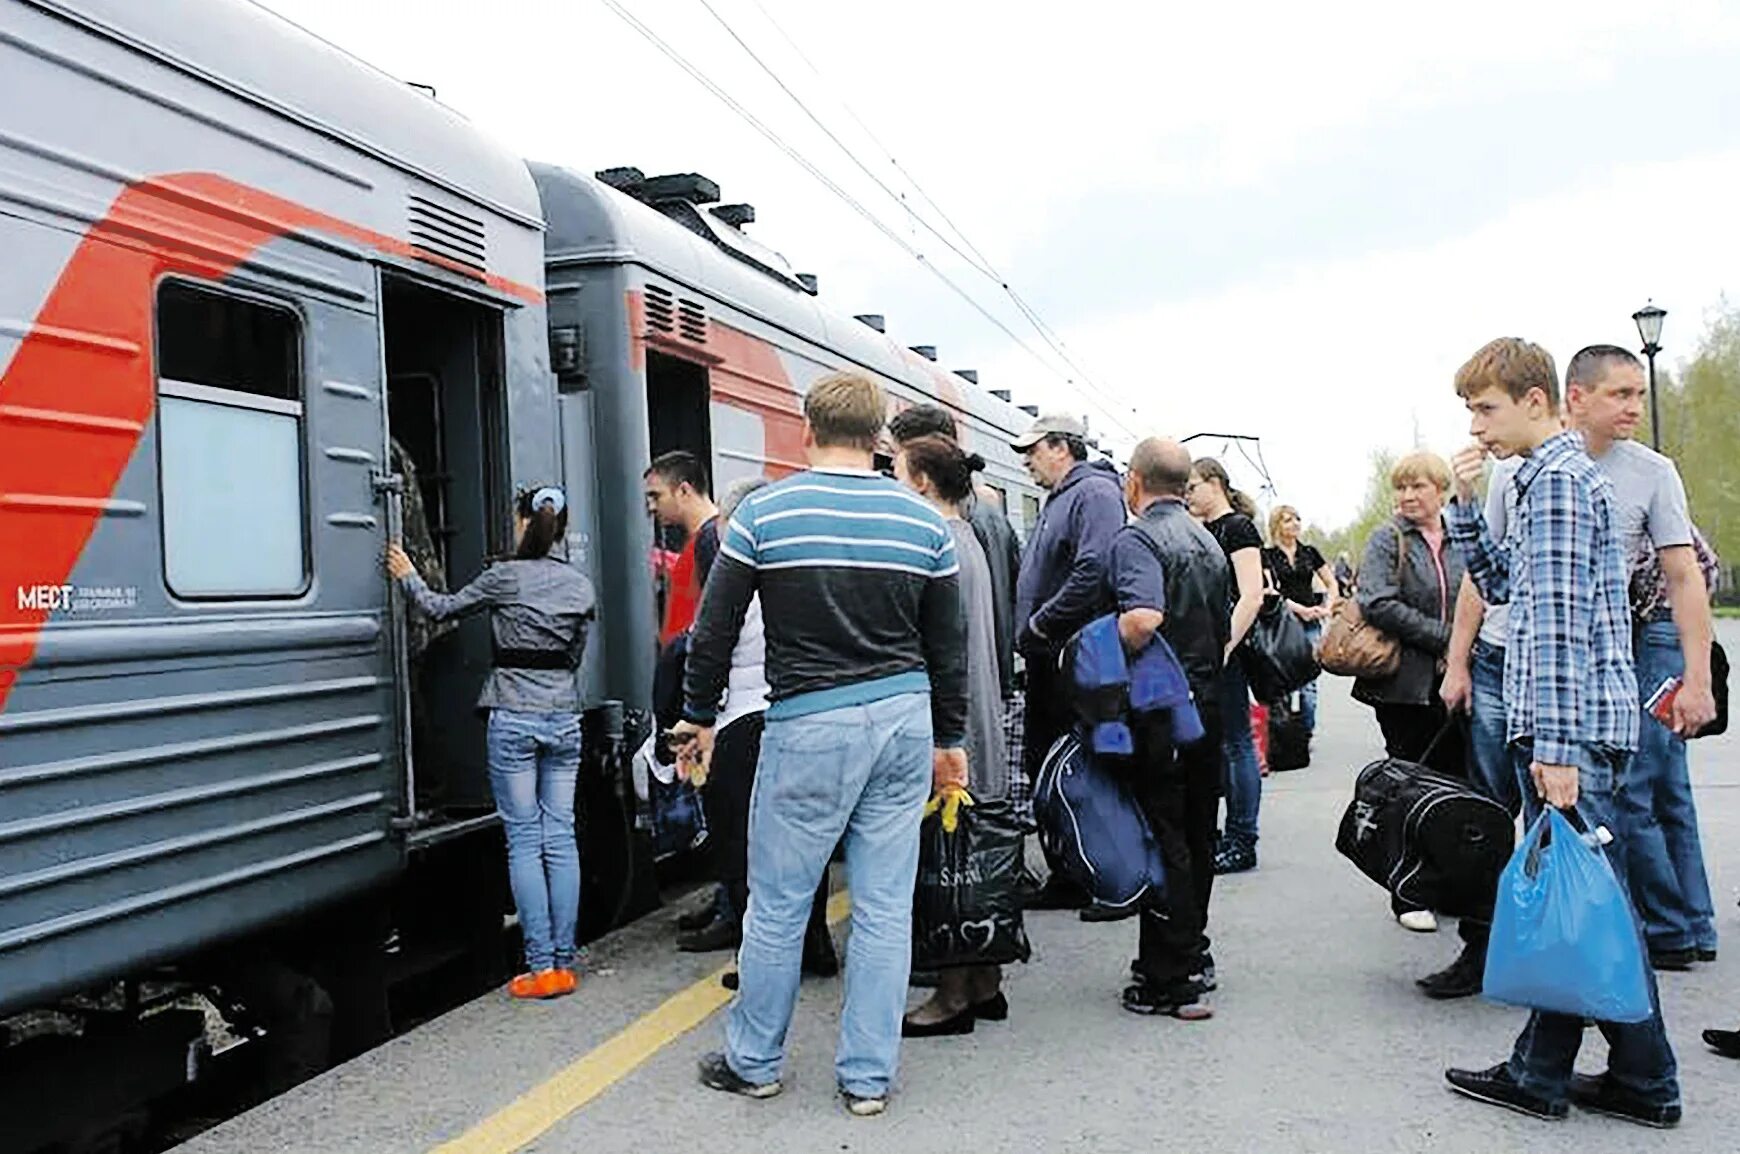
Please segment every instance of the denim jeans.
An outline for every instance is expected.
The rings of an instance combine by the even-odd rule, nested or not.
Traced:
[[[1314,678],[1301,689],[1301,713],[1307,732],[1315,734],[1318,700],[1318,679]],[[1321,644],[1324,628],[1321,621],[1302,622],[1305,634],[1314,653]]]
[[[1715,949],[1717,945],[1713,903],[1700,842],[1697,817],[1688,768],[1686,742],[1645,711],[1641,719],[1638,753],[1617,796],[1618,818],[1625,828],[1626,863],[1633,897],[1650,947],[1656,950]],[[1646,698],[1667,677],[1683,675],[1684,663],[1678,631],[1671,620],[1641,624],[1633,641],[1640,693]]]
[[[1609,1043],[1608,1074],[1615,1081],[1650,1103],[1661,1105],[1679,1101],[1676,1061],[1665,1031],[1653,971],[1646,965],[1655,1012],[1650,1019],[1637,1023],[1596,1023]],[[1509,1065],[1510,1073],[1524,1089],[1553,1103],[1568,1099],[1568,1085],[1584,1032],[1581,1017],[1535,1011],[1517,1040]],[[1606,855],[1622,885],[1625,881],[1624,841],[1629,832],[1615,822],[1613,810],[1615,785],[1626,775],[1630,754],[1585,748],[1580,765],[1578,809],[1588,830],[1604,824],[1615,835]],[[1512,748],[1519,782],[1530,777],[1531,745],[1524,740]],[[1543,808],[1537,794],[1531,789],[1526,794],[1526,818],[1531,825]]]
[[[1225,838],[1227,842],[1254,849],[1257,842],[1262,780],[1250,723],[1251,701],[1244,672],[1236,656],[1225,667],[1221,679],[1221,708],[1226,808]]]
[[[581,747],[580,718],[574,713],[536,713],[497,709],[490,712],[487,730],[487,747],[492,790],[505,832],[510,882],[522,932],[528,972],[570,967],[574,960],[580,889],[580,867],[575,831],[574,802]]]
[[[743,1079],[760,1085],[780,1078],[799,983],[802,942],[813,895],[834,848],[844,834],[847,879],[852,908],[845,974],[845,997],[836,1065],[838,1085],[852,1095],[872,1097],[886,1094],[896,1073],[911,962],[911,918],[918,859],[920,818],[932,782],[932,731],[929,694],[905,694],[876,702],[767,722],[751,804],[749,835],[749,900],[739,958],[740,990],[726,1017],[726,1059]]]
[[[1503,693],[1505,649],[1476,639],[1471,656],[1472,710],[1470,732],[1471,760],[1477,786],[1490,797],[1504,805],[1513,816],[1519,814],[1525,790],[1532,793],[1532,785],[1519,781],[1508,744],[1506,705]]]

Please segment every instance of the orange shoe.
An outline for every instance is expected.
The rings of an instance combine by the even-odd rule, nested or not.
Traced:
[[[566,969],[550,969],[519,975],[509,983],[510,996],[520,999],[550,999],[568,995],[576,990],[578,982],[576,972]]]

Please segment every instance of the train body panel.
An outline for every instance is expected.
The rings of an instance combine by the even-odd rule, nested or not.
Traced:
[[[466,368],[476,414],[456,414],[448,440],[496,438],[473,454],[472,524],[457,528],[446,549],[461,580],[502,544],[506,478],[556,475],[559,458],[541,292],[541,239],[535,194],[523,164],[488,145],[454,114],[250,5],[211,0],[172,6],[7,1],[0,15],[0,249],[9,255],[0,283],[0,1013],[287,919],[394,876],[402,868],[411,800],[402,752],[404,663],[379,557],[394,519],[387,421],[397,377],[394,328],[401,346],[460,317],[446,360]],[[488,662],[475,626],[446,641],[456,669]],[[454,739],[482,743],[473,723]]]

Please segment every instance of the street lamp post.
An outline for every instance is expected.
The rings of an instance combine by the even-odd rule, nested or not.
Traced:
[[[1661,444],[1661,429],[1656,384],[1655,357],[1661,348],[1660,339],[1666,311],[1654,305],[1652,300],[1631,316],[1638,330],[1648,362],[1648,386],[1649,390],[1652,438],[1652,447],[1659,452]]]

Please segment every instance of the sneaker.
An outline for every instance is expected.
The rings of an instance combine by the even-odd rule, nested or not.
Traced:
[[[1216,991],[1218,987],[1214,960],[1211,954],[1206,953],[1202,956],[1200,970],[1191,976],[1191,980],[1201,990],[1206,993]]]
[[[722,988],[731,991],[738,991],[740,983],[739,971],[732,969],[721,974],[720,981]]]
[[[699,1075],[701,1083],[708,1088],[757,1100],[768,1099],[780,1093],[783,1087],[779,1080],[763,1083],[750,1083],[733,1071],[722,1052],[710,1052],[702,1058],[699,1065]]]
[[[676,941],[677,948],[680,952],[695,953],[704,953],[736,948],[741,942],[741,922],[720,914],[702,928],[679,934]]]
[[[1552,1102],[1528,1092],[1514,1080],[1506,1064],[1502,1063],[1487,1070],[1477,1071],[1452,1068],[1445,1071],[1445,1077],[1453,1091],[1471,1099],[1502,1107],[1540,1120],[1561,1121],[1568,1116],[1568,1105],[1563,1102]]]
[[[1213,1016],[1212,1008],[1201,1000],[1202,989],[1189,979],[1164,987],[1140,980],[1123,990],[1121,1002],[1123,1008],[1130,1012],[1147,1016],[1166,1016],[1186,1021],[1207,1020]]]
[[[1740,1059],[1740,1030],[1727,1030],[1709,1029],[1702,1032],[1702,1040],[1717,1053],[1730,1059]]]
[[[511,997],[524,1000],[545,1000],[565,996],[574,992],[577,987],[577,975],[570,969],[547,969],[519,975],[510,981],[508,991]]]
[[[1439,1001],[1473,996],[1482,992],[1485,964],[1485,950],[1466,945],[1455,960],[1444,969],[1416,981],[1416,985],[1429,997]]]
[[[1257,857],[1254,848],[1227,840],[1214,859],[1214,871],[1216,875],[1225,875],[1253,871],[1257,866]]]
[[[1718,952],[1716,948],[1698,948],[1696,952],[1697,961],[1704,963],[1713,963],[1717,961],[1718,957]]]
[[[1397,922],[1404,928],[1416,933],[1436,933],[1439,927],[1438,922],[1433,912],[1428,910],[1411,910],[1397,915]]]
[[[841,1087],[840,1096],[847,1111],[854,1116],[863,1118],[881,1116],[887,1109],[887,1095],[871,1096],[858,1096]]]
[[[1658,971],[1683,972],[1692,970],[1698,958],[1697,950],[1690,948],[1667,950],[1650,950],[1649,955],[1652,967]]]
[[[1645,1100],[1604,1074],[1596,1075],[1573,1074],[1569,1087],[1570,1098],[1580,1109],[1659,1129],[1670,1129],[1678,1126],[1682,1117],[1682,1107],[1679,1103],[1657,1104]]]

